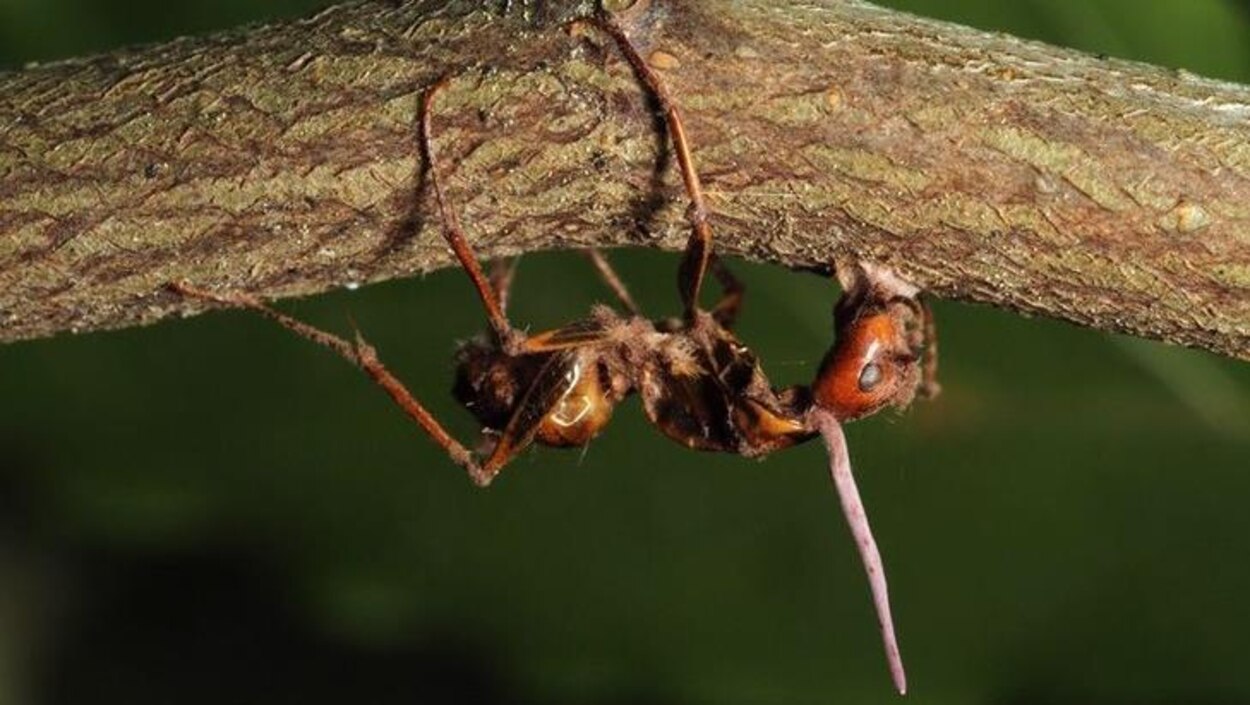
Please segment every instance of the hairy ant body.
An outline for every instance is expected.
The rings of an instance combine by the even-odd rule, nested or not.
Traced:
[[[358,333],[354,343],[298,321],[243,293],[211,293],[180,282],[171,287],[183,295],[254,310],[360,366],[478,485],[487,486],[507,463],[529,445],[584,446],[606,426],[617,402],[637,392],[649,420],[667,436],[690,448],[756,457],[823,435],[829,451],[831,472],[868,575],[894,683],[901,693],[907,687],[891,619],[883,567],[853,478],[841,422],[869,415],[887,406],[907,406],[917,392],[929,396],[936,393],[932,319],[914,287],[883,269],[864,263],[839,262],[834,270],[845,292],[835,307],[836,342],[825,356],[813,385],[773,388],[754,354],[732,333],[744,289],[714,256],[707,210],[679,112],[663,84],[613,19],[605,14],[592,23],[611,36],[662,110],[688,198],[691,233],[677,277],[685,314],[682,319],[656,322],[639,315],[623,284],[602,256],[592,250],[591,259],[629,314],[598,305],[587,319],[531,336],[511,326],[505,308],[510,271],[490,277],[483,272],[444,193],[434,154],[430,127],[433,103],[445,80],[428,89],[422,100],[421,140],[447,240],[484,303],[491,333],[461,347],[453,394],[480,422],[488,448],[479,456],[455,439],[380,361],[375,351]],[[708,311],[698,305],[702,281],[709,270],[722,285],[722,299]]]

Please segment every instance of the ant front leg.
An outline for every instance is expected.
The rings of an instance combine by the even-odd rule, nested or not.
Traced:
[[[169,289],[180,295],[224,305],[252,310],[274,321],[298,335],[327,348],[361,369],[376,383],[385,390],[395,403],[414,421],[448,454],[452,461],[464,468],[478,486],[487,486],[495,474],[485,472],[468,449],[451,436],[435,418],[381,362],[374,348],[357,332],[354,343],[305,323],[271,308],[258,298],[242,293],[224,294],[199,289],[182,282],[169,284]]]
[[[938,360],[938,340],[934,315],[926,297],[920,296],[918,300],[921,313],[921,328],[924,340],[924,348],[920,363],[921,377],[917,391],[919,396],[924,399],[932,399],[938,396],[942,387],[937,380]]]

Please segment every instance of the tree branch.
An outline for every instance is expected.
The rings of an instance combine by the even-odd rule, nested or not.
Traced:
[[[400,4],[376,2],[337,6],[307,20],[40,66],[0,75],[0,341],[153,322],[200,307],[162,290],[173,279],[276,298],[421,272],[452,264],[421,182],[415,127],[419,92],[439,76],[455,77],[436,105],[435,127],[441,173],[481,255],[493,257],[541,249],[640,244],[679,249],[685,241],[684,202],[642,92],[608,41],[592,30],[564,25],[589,9],[584,2],[527,3],[504,13],[504,3],[432,1]],[[889,264],[937,295],[975,301],[1250,358],[1250,89],[921,19],[853,2],[638,0],[622,20],[683,106],[722,251],[797,268],[823,268],[836,252],[848,251]]]

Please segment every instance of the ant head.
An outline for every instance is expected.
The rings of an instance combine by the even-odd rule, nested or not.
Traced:
[[[840,329],[836,342],[823,361],[813,388],[814,403],[830,411],[842,422],[870,415],[888,405],[906,406],[913,398],[919,379],[918,358],[908,344],[906,332],[896,313],[884,311],[870,313],[856,319],[851,326]]]
[[[914,397],[921,379],[920,354],[924,343],[921,322],[921,308],[916,298],[917,290],[886,271],[869,265],[856,264],[849,266],[838,264],[837,271],[845,292],[835,308],[836,341],[823,360],[812,390],[814,403],[833,414],[838,421],[848,421],[872,414],[886,406],[906,407]]]

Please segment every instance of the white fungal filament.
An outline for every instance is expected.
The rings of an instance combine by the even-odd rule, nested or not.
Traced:
[[[841,425],[830,411],[815,407],[809,416],[823,437],[830,459],[830,472],[848,524],[866,571],[893,682],[900,695],[906,693],[906,676],[894,629],[884,568],[852,471],[846,440]]]

